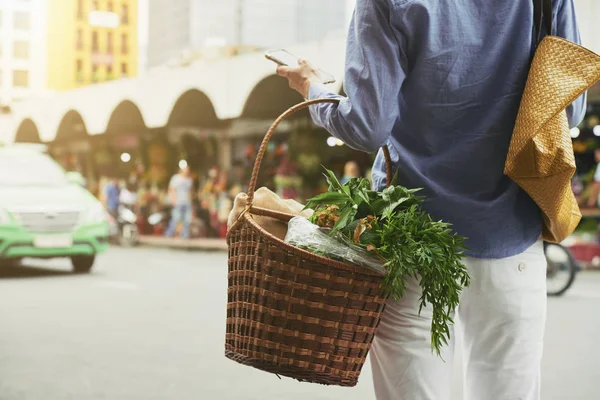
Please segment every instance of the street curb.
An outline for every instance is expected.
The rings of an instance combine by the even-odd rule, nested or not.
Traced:
[[[220,248],[216,247],[208,247],[188,246],[166,245],[161,245],[157,246],[157,245],[146,244],[140,243],[139,247],[145,248],[166,249],[183,251],[192,252],[212,252],[210,253],[219,252],[227,252],[227,249]]]
[[[225,240],[189,240],[170,239],[151,237],[140,237],[140,246],[150,248],[160,248],[196,252],[194,251],[203,252],[226,252],[228,249],[227,244]]]

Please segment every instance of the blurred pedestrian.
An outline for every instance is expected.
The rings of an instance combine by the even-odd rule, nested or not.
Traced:
[[[116,219],[117,219],[118,215],[118,209],[120,202],[120,191],[119,182],[117,178],[113,178],[106,183],[102,191],[102,201],[108,213]]]
[[[360,176],[360,169],[357,163],[353,161],[350,161],[345,164],[344,170],[344,174],[341,180],[341,183],[344,184],[354,178],[359,178]]]
[[[174,237],[179,224],[183,222],[183,229],[181,235],[183,239],[188,239],[190,234],[190,226],[192,218],[192,196],[193,182],[190,176],[190,168],[186,166],[180,170],[180,172],[172,177],[169,184],[168,193],[169,200],[172,206],[171,219],[167,230],[165,236],[170,237]]]

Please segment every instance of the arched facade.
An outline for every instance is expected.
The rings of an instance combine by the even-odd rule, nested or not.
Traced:
[[[54,140],[49,143],[49,150],[52,155],[66,170],[79,172],[88,177],[94,177],[94,168],[93,161],[91,157],[91,143],[84,120],[79,112],[75,110],[68,110],[61,119],[56,132]]]
[[[18,143],[42,143],[37,126],[33,120],[29,118],[25,118],[20,124],[16,132],[14,141]]]
[[[270,75],[258,82],[251,92],[246,100],[241,116],[242,119],[258,119],[273,120],[290,107],[303,101],[302,96],[290,88],[286,79],[275,75]],[[308,109],[300,112],[294,117],[306,117],[308,114]]]
[[[141,112],[138,106],[129,100],[125,100],[118,104],[111,114],[105,130],[106,135],[115,135],[140,134],[147,129]]]
[[[81,115],[78,111],[74,110],[70,110],[64,115],[59,124],[55,137],[55,141],[63,141],[73,139],[82,139],[87,138],[88,134],[85,123]]]
[[[212,102],[205,93],[197,89],[190,89],[182,94],[175,102],[167,123],[166,134],[176,154],[176,160],[185,159],[193,171],[200,171],[204,174],[211,166],[219,163],[219,143],[223,141],[223,129],[225,125],[217,116]]]

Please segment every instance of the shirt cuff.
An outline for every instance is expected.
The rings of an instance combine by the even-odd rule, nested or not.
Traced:
[[[309,88],[309,91],[308,100],[313,100],[315,99],[329,97],[329,95],[333,94],[324,84],[316,82],[317,83],[312,83]]]

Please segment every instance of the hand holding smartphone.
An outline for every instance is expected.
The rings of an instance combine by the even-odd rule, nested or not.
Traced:
[[[279,65],[284,66],[294,67],[298,66],[298,62],[299,58],[284,49],[281,49],[265,53],[265,56],[267,59],[272,61]],[[317,69],[317,73],[319,78],[323,84],[329,84],[335,82],[335,78],[330,74],[320,69]]]

